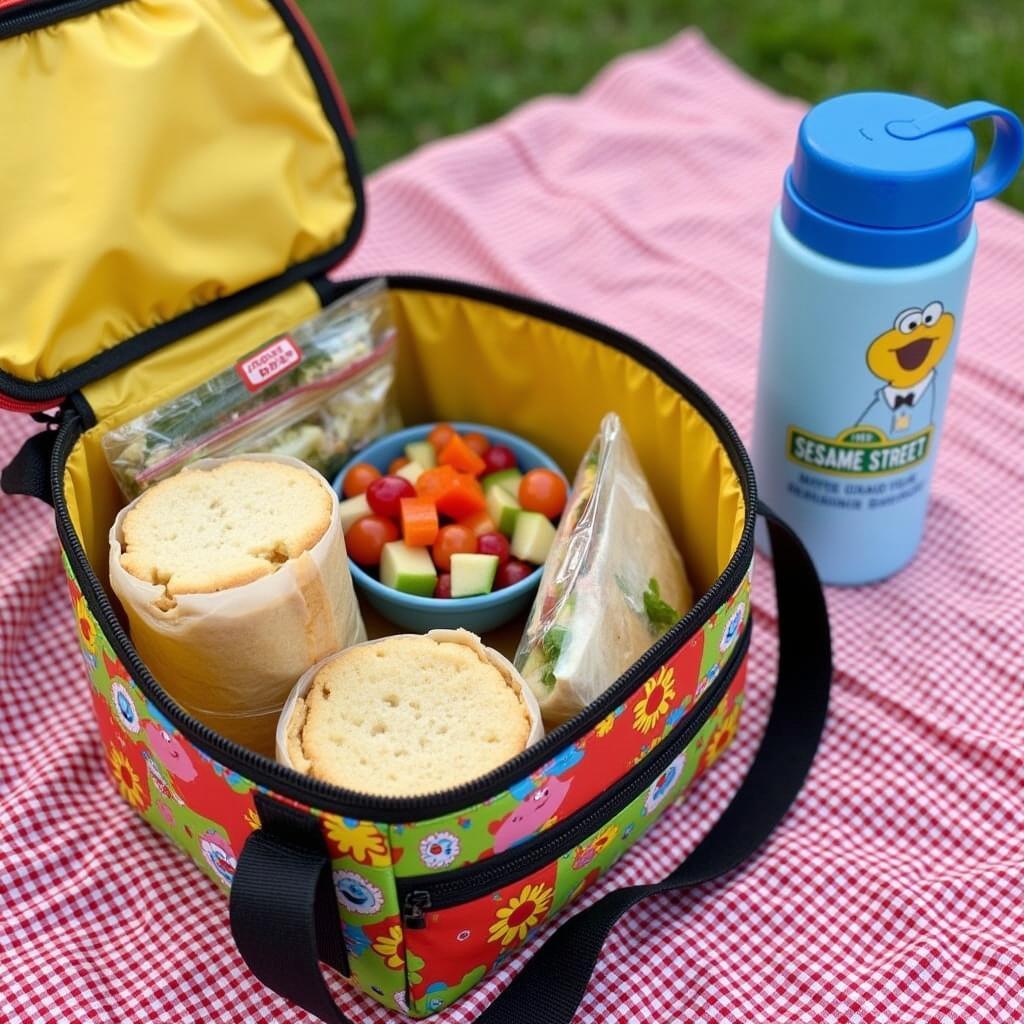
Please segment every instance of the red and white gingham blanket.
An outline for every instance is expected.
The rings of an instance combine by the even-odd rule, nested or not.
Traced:
[[[577,1019],[587,1022],[988,1022],[1020,1020],[1024,975],[1024,352],[1020,298],[1024,261],[1024,218],[993,203],[978,212],[981,241],[924,544],[913,566],[884,585],[829,592],[837,669],[831,720],[815,769],[797,805],[760,857],[723,883],[647,901],[616,926]],[[803,108],[744,78],[694,34],[687,32],[661,48],[616,61],[580,97],[540,99],[485,129],[427,147],[371,179],[367,237],[347,270],[438,272],[524,292],[598,317],[647,341],[693,375],[749,437],[768,227]],[[29,499],[4,497],[0,516],[0,1019],[11,1022],[308,1022],[308,1016],[262,988],[233,949],[224,899],[190,864],[130,812],[110,786],[93,726],[49,512]],[[747,722],[734,749],[594,891],[666,874],[720,812],[751,753],[766,712],[773,670],[774,613],[766,565],[756,587],[756,621]],[[468,1023],[530,954],[528,950],[436,1022]],[[1,414],[0,459],[6,460],[35,423]],[[381,1006],[338,988],[348,1014],[378,1024],[391,1018]]]

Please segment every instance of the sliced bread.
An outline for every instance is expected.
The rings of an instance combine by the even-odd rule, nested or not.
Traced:
[[[410,796],[448,789],[484,775],[524,750],[539,730],[539,718],[532,697],[509,663],[490,657],[475,635],[462,631],[440,631],[428,636],[400,635],[349,648],[322,665],[304,695],[296,700],[286,724],[287,761],[300,772],[351,790],[381,796]]]
[[[212,593],[250,583],[274,572],[281,564],[311,549],[324,535],[331,523],[332,503],[329,492],[314,475],[300,467],[273,461],[234,459],[208,469],[187,469],[158,483],[144,493],[124,517],[121,564],[126,571],[140,580],[164,585],[168,595]]]

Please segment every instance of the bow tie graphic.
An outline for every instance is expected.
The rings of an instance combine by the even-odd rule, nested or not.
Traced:
[[[906,405],[912,408],[913,407],[914,393],[912,392],[905,395],[897,395],[894,402],[893,409],[897,411],[901,406]]]

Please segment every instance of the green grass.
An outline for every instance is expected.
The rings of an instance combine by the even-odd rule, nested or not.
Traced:
[[[370,171],[430,140],[490,121],[530,98],[544,93],[577,91],[616,54],[659,43],[690,24],[701,28],[711,42],[749,73],[779,91],[813,101],[838,92],[860,89],[883,89],[918,93],[948,105],[980,97],[1024,113],[1024,9],[1020,0],[634,0],[367,0],[302,0],[337,69],[359,129],[359,147],[365,167]],[[1003,197],[1024,209],[1024,178]]]

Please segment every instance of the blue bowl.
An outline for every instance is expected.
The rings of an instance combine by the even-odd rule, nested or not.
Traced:
[[[349,559],[352,580],[370,605],[393,623],[415,632],[425,632],[430,629],[462,627],[479,634],[496,628],[516,617],[530,605],[541,578],[543,567],[539,567],[529,576],[512,586],[480,596],[444,599],[412,595],[387,587]],[[368,462],[385,474],[392,460],[403,455],[407,443],[425,439],[435,424],[430,423],[411,427],[383,437],[360,451],[338,474],[333,481],[334,488],[340,495],[342,482],[350,467],[356,463]],[[452,426],[461,434],[474,431],[482,433],[493,443],[507,446],[516,456],[519,467],[523,472],[535,468],[547,468],[564,477],[560,467],[537,447],[514,435],[486,425],[452,421]]]

